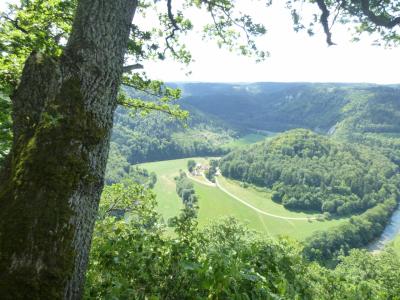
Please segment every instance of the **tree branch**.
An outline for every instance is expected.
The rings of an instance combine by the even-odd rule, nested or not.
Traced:
[[[6,15],[3,15],[2,17],[7,20],[17,29],[26,34],[30,33],[25,29],[20,26],[18,22],[18,20],[11,19],[11,18]]]
[[[130,84],[125,82],[121,83],[125,86],[126,86],[130,87],[136,90],[144,93],[149,96],[157,97],[161,97],[161,94],[153,93],[145,89],[139,87],[132,84]]]
[[[167,8],[168,18],[170,21],[172,26],[172,30],[170,34],[166,37],[166,43],[167,47],[164,51],[164,55],[167,48],[168,49],[172,52],[173,55],[177,56],[177,54],[171,45],[170,46],[169,40],[175,36],[176,31],[179,31],[180,29],[173,15],[172,10],[172,0],[167,0]]]
[[[176,115],[170,107],[166,108],[165,108],[158,106],[148,107],[145,102],[140,103],[138,102],[134,104],[127,102],[121,101],[116,102],[121,106],[137,110],[143,109],[148,110],[161,112],[171,116],[175,117]]]
[[[326,41],[329,46],[335,45],[336,44],[332,42],[332,35],[329,26],[328,20],[330,13],[328,9],[324,0],[316,0],[318,6],[322,12],[320,19],[320,23],[322,24],[326,37]]]
[[[123,72],[126,73],[127,73],[133,70],[139,69],[143,69],[143,65],[142,65],[138,63],[137,64],[124,66],[123,68]]]
[[[382,15],[376,15],[370,8],[370,4],[369,0],[360,0],[361,5],[361,9],[364,15],[373,23],[378,26],[386,27],[386,28],[390,29],[400,24],[400,17],[397,17],[393,19],[389,19]],[[355,1],[353,0],[353,4]]]

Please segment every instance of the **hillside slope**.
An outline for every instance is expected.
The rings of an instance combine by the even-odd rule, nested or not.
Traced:
[[[398,167],[383,155],[366,147],[348,144],[332,140],[303,129],[299,129],[286,132],[270,140],[234,151],[222,158],[220,162],[220,167],[224,176],[265,187],[274,191],[273,199],[290,209],[301,210],[312,210],[340,215],[347,215],[362,212],[399,193],[393,177],[398,171]]]
[[[186,128],[179,122],[159,113],[151,114],[145,117],[138,115],[130,117],[127,111],[121,108],[116,111],[108,173],[121,172],[121,164],[126,169],[132,164],[144,162],[199,156],[216,156],[225,154],[230,149],[241,145],[242,137],[262,135],[298,128],[304,128],[330,135],[337,140],[363,144],[385,154],[393,162],[400,165],[400,86],[383,86],[363,84],[278,83],[228,84],[208,83],[172,83],[171,86],[181,88],[184,96],[180,101],[182,108],[190,112],[191,117]]]
[[[189,157],[198,156],[219,156],[227,153],[229,148],[224,146],[232,142],[238,134],[226,126],[221,122],[212,118],[208,118],[201,113],[193,109],[186,128],[182,122],[175,120],[164,114],[160,113],[152,113],[144,117],[139,114],[131,116],[127,110],[120,108],[116,111],[114,118],[114,126],[111,141],[111,145],[106,174],[106,182],[117,182],[128,175],[130,166],[139,163]]]

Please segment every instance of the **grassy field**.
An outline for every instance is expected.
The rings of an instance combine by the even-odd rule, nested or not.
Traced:
[[[234,140],[234,141],[227,144],[225,146],[230,148],[234,148],[243,146],[255,143],[263,140],[269,136],[255,133],[251,133]]]
[[[166,219],[176,216],[183,207],[181,199],[178,196],[175,189],[176,189],[174,178],[179,175],[179,169],[186,170],[187,168],[187,161],[190,159],[177,159],[179,160],[174,160],[155,162],[147,163],[139,165],[145,168],[156,173],[157,177],[157,182],[154,188],[154,191],[157,195],[158,206],[158,210],[163,216]],[[204,159],[196,158],[196,161],[200,162],[204,161]]]
[[[260,209],[269,213],[287,217],[305,217],[312,216],[316,217],[318,214],[313,215],[311,214],[290,211],[284,208],[284,206],[272,201],[270,193],[250,186],[246,188],[240,186],[240,182],[222,177],[219,178],[219,183],[230,192],[254,206]]]
[[[319,221],[315,220],[310,221],[300,220],[285,220],[272,217],[261,214],[246,206],[236,200],[216,187],[211,187],[193,181],[196,192],[199,197],[199,223],[201,227],[213,220],[226,216],[233,216],[245,223],[251,228],[274,236],[279,235],[287,235],[301,240],[312,234],[315,230],[323,230],[339,224],[342,220]],[[178,214],[182,207],[182,203],[175,190],[175,186],[174,177],[179,174],[179,169],[185,170],[188,159],[181,159],[179,160],[173,160],[142,164],[141,166],[157,174],[157,181],[154,190],[156,192],[159,205],[157,210],[167,219]],[[315,217],[315,215],[308,215],[304,213],[300,213],[288,211],[282,206],[273,202],[270,198],[268,193],[262,192],[252,188],[243,188],[236,182],[220,178],[219,180],[220,184],[232,193],[258,208],[264,211],[286,217]],[[201,162],[205,159],[195,158],[196,162]]]

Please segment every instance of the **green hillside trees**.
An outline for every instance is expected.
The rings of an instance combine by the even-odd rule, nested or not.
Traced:
[[[223,175],[228,177],[268,188],[273,191],[273,200],[283,205],[288,209],[324,212],[340,216],[360,213],[392,197],[397,198],[398,192],[398,183],[394,176],[399,168],[382,154],[366,147],[343,143],[318,135],[307,130],[299,129],[286,132],[268,141],[231,152],[220,160],[220,167]]]

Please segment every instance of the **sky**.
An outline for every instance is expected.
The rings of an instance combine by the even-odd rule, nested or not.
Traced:
[[[194,25],[194,31],[185,38],[185,42],[196,61],[188,67],[169,59],[161,62],[148,61],[144,62],[144,69],[150,78],[166,81],[238,82],[260,82],[265,81],[286,82],[364,82],[385,84],[400,83],[400,78],[397,74],[400,69],[400,47],[389,49],[371,45],[373,40],[366,35],[359,43],[353,43],[349,41],[351,37],[346,26],[336,23],[333,29],[333,40],[337,45],[328,47],[325,41],[325,36],[320,27],[313,37],[309,37],[306,32],[297,33],[293,31],[290,11],[284,7],[284,1],[275,1],[270,8],[252,1],[239,0],[239,8],[252,16],[265,25],[268,31],[266,35],[257,41],[261,48],[270,51],[270,57],[261,63],[255,63],[254,59],[239,56],[224,49],[220,49],[213,41],[201,41],[201,27],[196,25],[205,23],[208,16],[203,13],[189,11],[189,15]],[[155,21],[149,13],[145,18],[135,17],[134,21],[149,26]],[[303,15],[311,15],[316,5],[303,7]],[[0,10],[4,10],[4,1],[0,2]],[[187,75],[189,70],[191,74]]]

